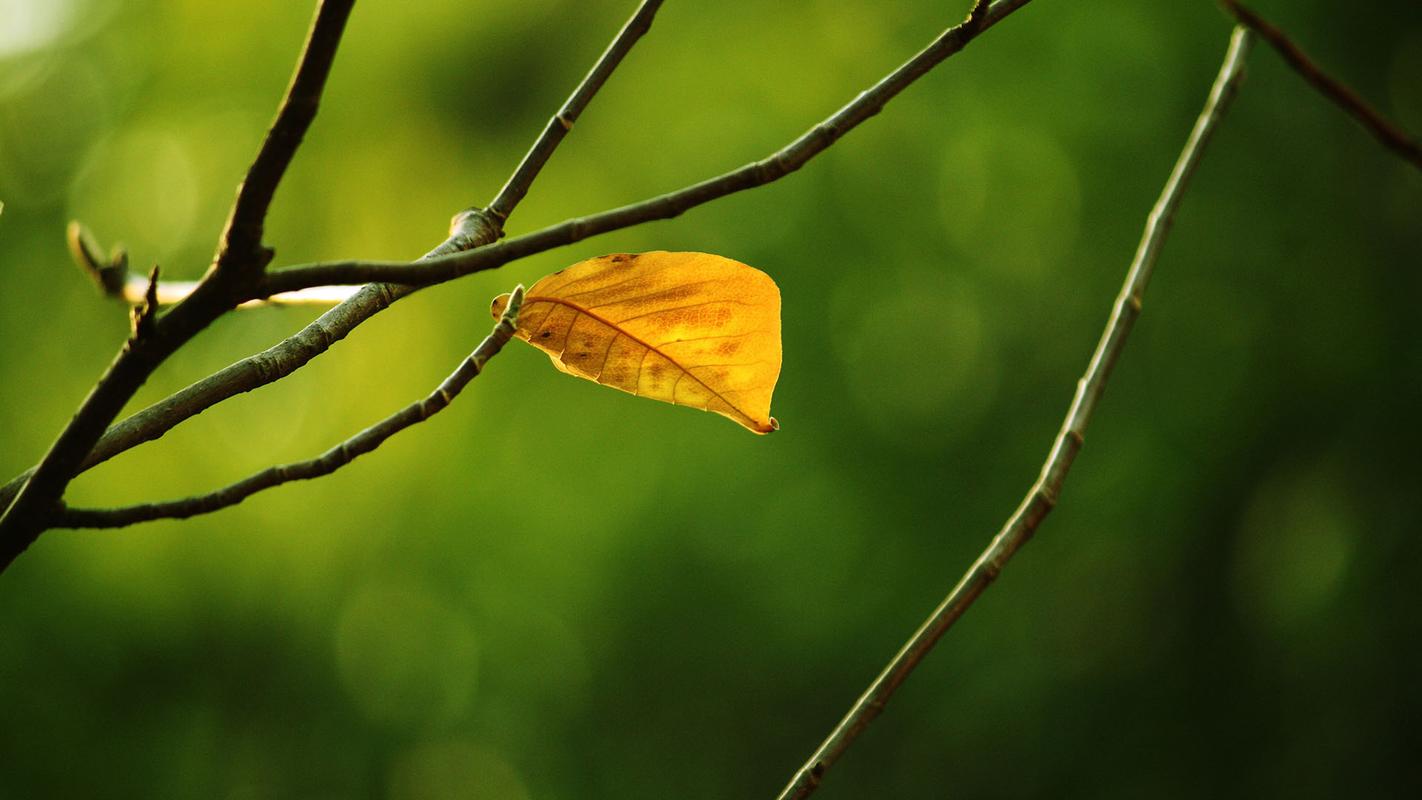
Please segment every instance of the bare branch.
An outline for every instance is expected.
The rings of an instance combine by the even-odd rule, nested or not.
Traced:
[[[974,22],[972,17],[942,34],[938,39],[834,114],[777,152],[730,172],[646,201],[567,221],[539,231],[476,250],[438,258],[422,263],[341,261],[290,267],[268,274],[262,282],[259,296],[323,285],[352,284],[380,281],[415,286],[430,286],[475,272],[496,268],[511,261],[608,232],[659,219],[673,218],[692,208],[730,194],[771,183],[795,171],[866,120],[878,113],[884,105],[939,63],[958,52],[980,34],[1031,0],[997,0]]]
[[[536,177],[588,104],[635,44],[649,29],[653,18],[664,0],[644,0],[582,81],[559,110],[549,121],[540,135],[510,178],[487,209],[501,224],[524,197]]]
[[[364,286],[297,333],[265,351],[242,360],[121,421],[102,435],[68,478],[133,447],[158,438],[182,422],[231,397],[250,391],[289,375],[348,335],[355,327],[416,289],[388,284],[375,283]],[[422,258],[431,259],[467,250],[496,241],[502,234],[502,221],[483,209],[469,208],[454,216],[449,237]],[[580,114],[633,43],[640,37],[645,28],[628,23],[574,92]],[[38,535],[38,530],[27,531],[11,545],[3,539],[5,510],[38,472],[39,466],[20,474],[0,488],[0,572]],[[563,137],[559,135],[551,148],[540,138],[523,161],[545,163]],[[504,201],[504,216],[510,215],[519,202],[515,197]],[[76,228],[70,240],[77,243],[80,230]],[[634,13],[634,18],[645,14],[645,6]],[[296,293],[274,295],[273,300]]]
[[[356,0],[320,0],[298,65],[274,120],[258,153],[241,184],[222,234],[215,262],[216,268],[262,269],[270,261],[272,253],[262,245],[264,221],[276,190],[317,113],[320,99],[348,18]]]
[[[130,398],[165,359],[235,304],[231,282],[206,280],[189,297],[164,316],[155,320],[144,336],[129,338],[38,464],[28,475],[18,478],[6,487],[15,486],[12,502],[8,490],[0,498],[8,506],[0,516],[0,572],[4,569],[44,531],[45,522],[99,439]]]
[[[466,237],[453,237],[430,253],[423,265],[342,262],[291,269],[265,277],[258,289],[236,300],[251,300],[322,285],[373,282],[304,330],[266,352],[281,356],[279,361],[256,355],[221,372],[242,379],[239,384],[223,384],[207,379],[141,413],[181,407],[186,416],[179,418],[148,416],[149,423],[115,432],[134,444],[158,437],[183,420],[224,399],[291,373],[368,318],[414,290],[411,286],[439,282],[601,233],[652,220],[673,217],[690,208],[731,193],[768,183],[792,172],[869,117],[915,80],[1030,0],[996,0],[974,21],[956,26],[844,108],[772,156],[722,176],[637,204],[574,220],[499,244],[460,253],[460,249],[480,243]],[[33,540],[69,481],[91,457],[104,429],[161,360],[232,305],[226,292],[244,283],[216,284],[205,281],[193,294],[160,321],[160,330],[140,358],[120,358],[103,378],[47,456],[29,477],[19,476],[0,491],[0,503],[18,486],[18,493],[0,522],[0,571]],[[492,215],[472,209],[466,216],[482,224],[479,231],[498,231]],[[334,273],[341,279],[328,281],[319,276]],[[386,279],[406,287],[372,283]],[[358,275],[369,269],[372,278]]]
[[[1249,8],[1234,0],[1220,0],[1227,11],[1240,23],[1250,28],[1271,45],[1289,65],[1309,84],[1365,127],[1378,141],[1418,169],[1422,169],[1422,141],[1410,136],[1374,108],[1349,87],[1324,71],[1301,50],[1284,32]]]
[[[39,536],[67,487],[110,424],[147,379],[167,357],[246,297],[247,272],[258,274],[270,259],[270,251],[261,249],[261,226],[274,191],[312,119],[337,43],[354,0],[321,0],[313,27],[297,67],[296,74],[261,151],[241,187],[223,235],[214,267],[193,291],[163,318],[152,318],[144,336],[131,336],[30,475],[19,484],[13,500],[0,507],[0,572],[4,569]],[[91,255],[82,236],[70,237],[76,254],[87,261]]]
[[[510,339],[515,332],[518,312],[524,297],[524,288],[519,286],[514,289],[508,306],[490,333],[462,363],[427,397],[409,405],[313,459],[292,464],[275,466],[211,493],[177,500],[108,509],[62,508],[53,523],[57,527],[80,528],[115,528],[163,518],[186,518],[219,510],[239,503],[257,493],[292,481],[312,479],[331,474],[360,456],[373,451],[395,434],[434,415],[448,406]]]
[[[998,576],[1010,558],[1027,542],[1054,506],[1071,465],[1082,445],[1085,431],[1142,306],[1142,297],[1188,182],[1199,163],[1205,147],[1236,92],[1251,43],[1248,31],[1242,26],[1234,29],[1225,58],[1205,105],[1146,224],[1145,230],[1109,319],[1038,478],[1018,508],[949,595],[912,636],[780,794],[780,800],[802,800],[812,794],[827,771],[883,709],[888,700],[945,633]]]

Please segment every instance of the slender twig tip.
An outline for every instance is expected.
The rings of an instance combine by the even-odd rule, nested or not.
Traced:
[[[104,294],[111,297],[121,296],[127,275],[127,257],[121,248],[116,248],[113,255],[106,257],[102,254],[102,249],[93,234],[80,221],[74,220],[69,223],[66,229],[66,240],[72,259],[85,273],[89,275]]]
[[[506,320],[516,328],[518,314],[525,296],[525,288],[521,283],[511,291],[508,303],[500,319]]]
[[[145,303],[152,308],[156,309],[158,305],[157,293],[160,271],[159,265],[155,264],[149,272],[148,281],[148,285],[145,292]]]
[[[99,259],[97,254],[98,246],[89,231],[78,220],[71,220],[68,224],[66,230],[66,240],[75,263],[87,272],[97,273],[100,268]]]
[[[160,267],[155,264],[149,273],[148,282],[143,301],[130,309],[131,329],[131,339],[135,341],[145,339],[152,335],[156,324],[156,318],[158,307],[158,290]]]

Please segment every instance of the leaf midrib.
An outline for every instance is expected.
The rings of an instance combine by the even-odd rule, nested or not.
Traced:
[[[658,347],[625,330],[617,324],[579,304],[556,297],[534,295],[525,300],[526,307],[541,302],[561,305],[586,316],[610,328],[662,357],[682,371],[684,376],[688,376],[742,417],[751,422],[759,429],[761,425],[760,421],[729,400],[721,393],[694,374],[678,360],[670,356]],[[676,406],[674,388],[671,401]],[[570,324],[569,336],[573,330]],[[709,301],[707,305],[717,301]],[[604,355],[604,369],[606,357]]]

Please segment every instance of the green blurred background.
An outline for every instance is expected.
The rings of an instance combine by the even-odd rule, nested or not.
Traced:
[[[798,174],[667,221],[595,239],[421,293],[380,316],[288,381],[227,403],[75,482],[71,502],[109,505],[200,492],[275,462],[306,458],[430,390],[487,331],[491,296],[585,257],[626,249],[714,251],[768,270],[784,291],[785,365],[774,408],[784,430],[761,439],[720,418],[634,399],[554,372],[540,352],[515,344],[446,412],[330,478],[278,489],[211,517],[110,532],[50,532],[0,579],[0,797],[382,798],[771,797],[983,546],[1035,476],[1155,199],[1220,62],[1230,26],[1211,2],[1037,1],[1003,23]],[[1422,796],[1422,500],[1419,450],[1422,175],[1386,152],[1262,48],[1186,200],[1138,325],[1056,514],[828,778],[820,797]],[[64,253],[63,225],[74,217],[172,277],[198,277],[295,59],[311,7],[291,0],[0,0],[0,478],[35,462],[126,335],[126,309],[102,299]],[[354,12],[320,116],[277,198],[267,233],[281,264],[342,257],[413,258],[438,242],[453,211],[490,199],[536,133],[633,8],[631,0],[361,1]],[[665,191],[765,155],[845,102],[966,12],[966,2],[671,2],[565,143],[510,224],[511,234]],[[1422,131],[1422,3],[1260,0],[1321,60],[1412,131]],[[285,309],[231,315],[171,360],[135,400],[135,409],[296,330],[317,312]]]

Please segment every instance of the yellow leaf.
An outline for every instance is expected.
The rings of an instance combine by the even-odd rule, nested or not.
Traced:
[[[521,310],[516,336],[545,351],[561,371],[640,396],[718,413],[759,434],[778,430],[778,423],[769,414],[771,397],[781,368],[780,294],[774,280],[757,269],[723,257],[702,253],[658,251],[640,254],[615,254],[587,260],[540,279],[529,288]],[[500,317],[510,295],[496,297],[491,308],[494,318]]]

